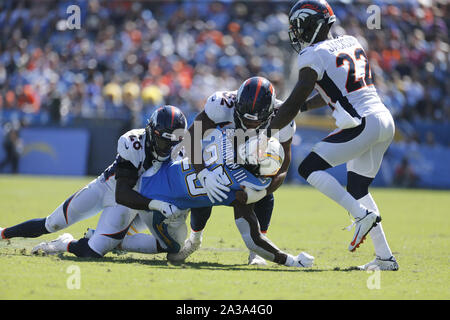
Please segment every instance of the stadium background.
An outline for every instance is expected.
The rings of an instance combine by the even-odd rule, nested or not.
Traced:
[[[201,109],[206,98],[216,90],[235,90],[248,77],[258,75],[266,77],[274,83],[279,98],[286,99],[297,78],[296,54],[289,44],[287,25],[291,1],[146,1],[140,2],[118,1],[40,1],[0,0],[0,144],[0,162],[6,158],[8,141],[20,152],[18,173],[56,175],[98,175],[114,160],[117,138],[130,128],[141,127],[157,105],[172,104],[180,107],[191,121]],[[389,149],[374,185],[450,189],[450,127],[449,34],[448,1],[400,1],[329,1],[338,19],[333,33],[355,35],[366,48],[379,94],[394,116],[397,128],[395,141]],[[297,118],[298,130],[293,142],[293,159],[287,183],[306,183],[296,173],[298,165],[314,144],[335,127],[328,111],[324,108]],[[81,8],[81,29],[67,30],[68,7],[74,4]],[[381,7],[381,29],[369,29],[366,24],[370,14],[367,9],[372,3]],[[345,166],[332,169],[341,183],[345,184]],[[12,167],[0,164],[0,173],[11,173]],[[21,139],[13,139],[16,131]]]

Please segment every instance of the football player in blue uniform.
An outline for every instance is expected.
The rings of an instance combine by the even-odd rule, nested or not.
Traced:
[[[246,143],[239,153],[242,165],[235,161],[237,155],[226,132],[217,131],[205,145],[204,154],[210,160],[206,169],[216,173],[228,188],[222,200],[212,202],[205,189],[198,181],[198,175],[187,158],[164,164],[157,170],[151,169],[145,172],[138,181],[138,189],[142,196],[157,201],[163,201],[183,210],[168,216],[155,210],[130,212],[126,219],[122,216],[117,218],[110,215],[101,217],[98,227],[88,242],[74,241],[71,236],[62,236],[48,244],[43,251],[50,253],[58,253],[68,251],[80,256],[77,247],[88,245],[91,250],[82,250],[86,252],[94,251],[102,256],[119,245],[126,251],[153,253],[167,252],[170,261],[170,255],[179,252],[185,240],[187,231],[185,221],[188,209],[221,205],[233,206],[235,213],[235,222],[248,249],[269,260],[286,266],[303,267],[311,267],[315,258],[303,252],[296,257],[282,251],[260,232],[259,224],[253,210],[250,199],[267,189],[271,183],[271,179],[260,175],[275,175],[281,167],[284,156],[282,147],[276,138],[270,138],[260,160],[250,161],[246,154],[256,154],[258,150],[254,139]],[[148,227],[153,235],[142,233],[124,237],[137,214]],[[264,162],[269,157],[270,165],[265,167]]]

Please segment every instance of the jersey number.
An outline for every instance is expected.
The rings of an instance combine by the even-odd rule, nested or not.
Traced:
[[[185,175],[185,179],[188,191],[191,197],[202,196],[206,195],[205,188],[197,184],[198,180],[195,172]],[[219,165],[212,170],[213,171],[220,175],[225,182],[225,185],[229,186],[233,183],[226,173],[223,165]],[[190,166],[187,161],[183,160],[182,165],[183,171],[189,170]]]
[[[225,105],[229,108],[230,108],[234,107],[234,103],[235,95],[228,93],[223,93],[223,97],[224,96],[221,100],[221,105]]]
[[[137,137],[134,135],[130,135],[129,137],[132,143],[133,141],[133,144],[132,145],[134,149],[138,150],[142,148],[141,142],[136,140]],[[142,136],[140,136],[139,138],[140,140]]]
[[[365,60],[365,73],[364,77],[359,77],[361,78],[356,79],[356,66],[354,61],[352,57],[346,53],[342,53],[337,56],[336,61],[336,66],[339,67],[344,66],[344,62],[347,61],[348,63],[349,69],[347,77],[346,85],[346,89],[348,93],[358,90],[369,85],[373,84],[373,80],[371,74],[370,65],[369,65],[367,56],[362,48],[355,49],[355,56],[356,60],[360,60],[362,55]]]

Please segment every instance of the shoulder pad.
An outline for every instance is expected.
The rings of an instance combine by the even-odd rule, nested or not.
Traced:
[[[219,91],[216,92],[208,98],[205,104],[204,110],[207,115],[214,123],[218,123],[231,122],[233,119],[234,106],[235,106],[236,93],[234,92]]]
[[[137,169],[141,163],[141,155],[144,151],[145,129],[136,129],[127,132],[119,138],[118,142],[117,151],[120,156],[124,159],[131,162]]]

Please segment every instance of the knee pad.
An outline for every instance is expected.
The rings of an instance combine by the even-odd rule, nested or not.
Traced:
[[[369,193],[368,189],[373,180],[373,178],[365,177],[350,171],[347,174],[347,191],[357,200],[362,198],[368,194]]]
[[[315,171],[321,170],[325,170],[330,168],[333,167],[322,158],[320,156],[313,152],[311,152],[302,162],[299,166],[298,171],[299,175],[305,179],[306,180],[307,180],[310,174]]]

